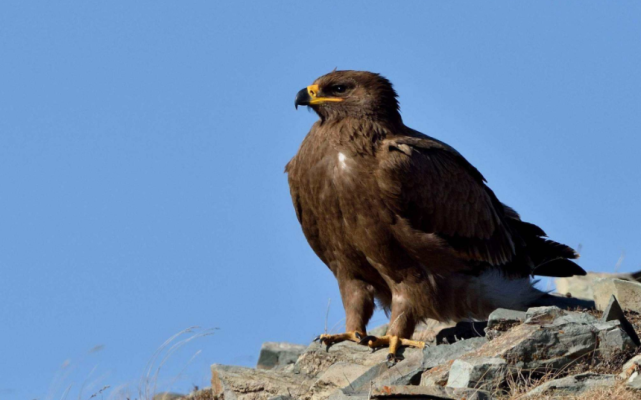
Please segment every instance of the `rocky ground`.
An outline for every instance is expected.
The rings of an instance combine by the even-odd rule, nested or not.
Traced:
[[[641,283],[635,282],[633,275],[608,276],[590,274],[586,277],[558,280],[557,285],[562,294],[586,298],[592,296],[597,309],[576,309],[564,310],[555,306],[532,308],[526,312],[499,309],[492,313],[487,321],[446,326],[433,321],[421,327],[414,337],[431,342],[424,350],[404,348],[402,361],[389,369],[386,364],[387,349],[372,352],[368,347],[350,343],[336,344],[327,349],[317,343],[306,346],[283,343],[264,343],[256,369],[215,364],[211,366],[212,386],[185,396],[160,394],[154,399],[186,398],[196,400],[283,400],[450,399],[606,399],[641,399]],[[384,326],[368,333],[376,335],[385,334]]]

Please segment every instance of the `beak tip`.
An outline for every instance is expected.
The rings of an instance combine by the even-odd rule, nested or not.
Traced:
[[[307,89],[301,89],[297,94],[295,100],[295,108],[297,109],[299,105],[309,105],[309,103],[311,99],[307,91]]]

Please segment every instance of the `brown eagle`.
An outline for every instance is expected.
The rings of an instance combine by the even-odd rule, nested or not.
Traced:
[[[405,126],[400,115],[397,95],[390,82],[379,74],[362,71],[334,71],[321,77],[296,95],[295,105],[310,106],[321,118],[312,127],[294,158],[286,166],[293,204],[304,234],[315,253],[329,268],[337,279],[346,315],[346,333],[335,335],[322,334],[319,339],[326,344],[349,340],[374,347],[389,346],[388,362],[395,363],[398,346],[424,347],[424,343],[410,340],[417,323],[428,318],[444,321],[484,319],[496,308],[522,309],[547,302],[550,296],[534,288],[530,277],[536,275],[561,277],[586,274],[583,269],[570,260],[579,256],[570,247],[545,239],[545,233],[538,226],[522,221],[515,211],[499,201],[479,171],[453,148],[442,142]],[[391,314],[387,336],[382,337],[366,336],[366,326],[374,311],[376,302]]]

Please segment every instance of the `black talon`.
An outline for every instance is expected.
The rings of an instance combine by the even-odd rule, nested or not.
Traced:
[[[354,334],[357,339],[361,340],[363,337],[359,332],[355,332]]]
[[[403,358],[400,356],[394,355],[396,354],[389,353],[387,357],[387,361],[386,364],[388,368],[390,368],[394,366],[397,362],[402,360]]]
[[[360,339],[359,344],[363,345],[367,345],[370,340],[375,341],[376,339],[376,337],[375,336],[367,335],[365,336],[358,339]]]
[[[384,364],[387,364],[387,368],[391,368],[395,365],[398,360],[398,357],[397,359],[395,354],[389,353],[387,356],[387,362]]]

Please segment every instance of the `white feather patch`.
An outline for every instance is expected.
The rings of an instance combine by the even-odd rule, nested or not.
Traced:
[[[339,164],[342,170],[347,168],[347,165],[345,161],[346,160],[346,156],[342,153],[339,152],[338,155]]]
[[[477,278],[479,296],[493,305],[493,308],[503,308],[515,310],[522,310],[526,309],[537,299],[541,297],[544,293],[533,287],[533,282],[528,278],[522,278],[512,279],[505,276],[500,271],[494,270],[488,270]]]

